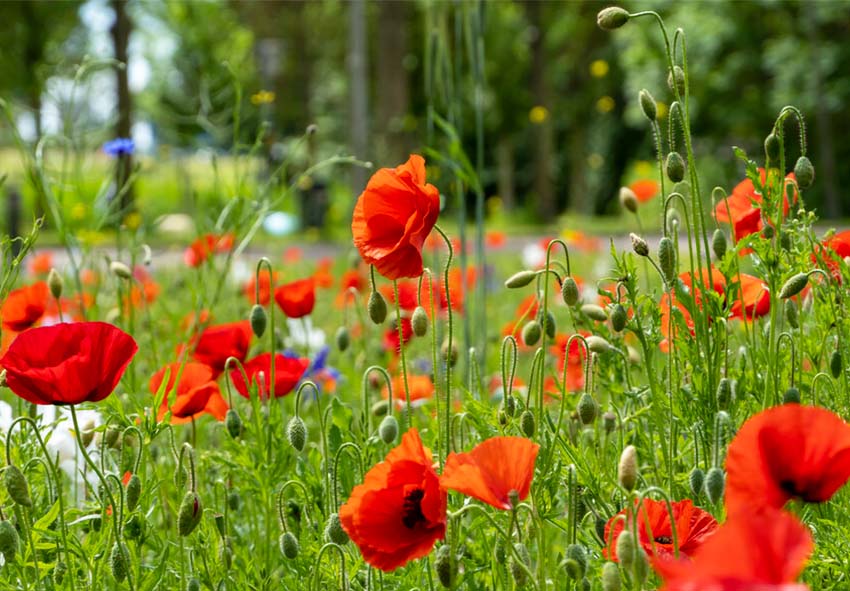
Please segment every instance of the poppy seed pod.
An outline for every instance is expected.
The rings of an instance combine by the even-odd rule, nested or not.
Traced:
[[[574,279],[568,276],[564,280],[561,287],[561,293],[563,301],[569,306],[573,306],[579,301],[579,291],[578,286]]]
[[[9,521],[4,519],[0,523],[0,552],[4,556],[6,563],[13,561],[19,548],[19,536],[13,524]]]
[[[654,122],[657,118],[657,103],[648,90],[644,89],[639,91],[639,101],[642,111],[649,121]]]
[[[542,328],[540,324],[537,320],[531,320],[524,325],[521,335],[523,343],[528,346],[534,346],[539,341],[542,334]]]
[[[369,317],[374,324],[379,325],[383,323],[387,316],[387,303],[383,296],[378,291],[372,291],[368,301],[367,308]]]
[[[520,426],[521,430],[525,436],[530,438],[534,435],[536,428],[535,419],[533,414],[530,410],[526,410],[521,414],[520,421]]]
[[[265,331],[267,324],[267,315],[263,306],[256,304],[252,307],[250,314],[250,323],[253,334],[258,338],[262,337]]]
[[[291,560],[297,558],[300,548],[299,542],[296,537],[290,532],[284,532],[279,539],[279,545],[282,555],[286,558]]]
[[[632,189],[628,187],[621,187],[619,191],[619,200],[623,208],[632,213],[637,213],[639,202],[636,195]]]
[[[786,320],[791,327],[796,329],[799,328],[799,319],[798,308],[796,303],[793,299],[789,299],[785,301],[784,308],[784,312]]]
[[[666,174],[671,181],[675,183],[681,182],[684,178],[685,170],[685,162],[681,155],[677,152],[670,152],[667,157],[665,165]]]
[[[438,548],[435,558],[435,570],[441,585],[445,588],[449,589],[453,588],[457,572],[456,564],[451,552],[451,545],[445,544]]]
[[[64,282],[62,277],[56,270],[55,268],[51,268],[47,279],[47,283],[50,293],[55,299],[59,299],[63,292]]]
[[[840,351],[837,349],[832,352],[830,359],[830,370],[833,378],[838,379],[841,374],[843,366],[842,359]]]
[[[673,67],[673,71],[668,74],[667,84],[670,90],[675,92],[677,89],[680,96],[685,95],[685,75],[683,69],[677,65]]]
[[[399,429],[398,422],[393,415],[386,415],[379,426],[379,435],[382,441],[387,444],[393,443],[397,438]]]
[[[695,466],[689,475],[689,484],[692,494],[695,498],[700,496],[704,486],[705,476],[703,470]]]
[[[725,256],[727,249],[727,242],[725,233],[719,228],[714,231],[712,238],[712,249],[717,259],[721,259]]]
[[[109,266],[111,272],[117,277],[121,279],[128,280],[132,278],[132,272],[129,267],[125,264],[119,261],[112,261]]]
[[[612,329],[616,332],[622,332],[626,326],[628,318],[626,310],[620,303],[612,305],[610,315]]]
[[[142,487],[141,481],[138,475],[132,474],[127,482],[125,496],[126,498],[127,510],[131,512],[134,511],[138,504],[140,498]]]
[[[584,392],[580,398],[576,408],[580,419],[583,425],[590,425],[595,420],[597,413],[597,405],[590,393]]]
[[[9,464],[5,470],[4,479],[4,483],[8,493],[12,500],[18,504],[27,507],[32,507],[32,501],[29,493],[28,484],[25,475],[17,466]]]
[[[429,319],[423,306],[417,306],[414,310],[411,319],[411,327],[415,336],[419,337],[423,337],[427,334],[429,323]]]
[[[602,577],[602,591],[621,591],[622,586],[621,582],[621,578],[618,566],[615,562],[607,562],[603,565],[601,579]]]
[[[628,529],[623,529],[616,541],[616,555],[623,567],[627,569],[631,569],[635,560],[635,541],[632,532]]]
[[[345,352],[349,348],[350,344],[350,335],[348,330],[345,326],[341,326],[337,329],[335,337],[335,341],[337,348],[341,352]]]
[[[602,307],[595,304],[586,304],[581,306],[581,312],[583,313],[591,319],[595,321],[602,322],[606,321],[608,317],[606,311]]]
[[[799,389],[793,386],[792,386],[784,391],[783,396],[783,404],[799,404],[801,401],[801,394]]]
[[[632,445],[628,445],[622,452],[619,460],[617,473],[619,485],[629,492],[634,489],[637,483],[638,470],[637,461],[637,455],[636,448]]]
[[[307,435],[307,430],[305,422],[297,415],[291,418],[287,427],[287,435],[289,443],[296,451],[301,452],[305,447]]]
[[[537,274],[535,271],[527,270],[523,270],[516,273],[507,279],[504,284],[506,288],[513,289],[524,287],[528,285],[536,278]]]
[[[110,556],[110,569],[115,580],[120,583],[127,577],[127,565],[125,555],[127,548],[123,543],[115,542],[112,548]]]
[[[509,562],[511,574],[517,589],[523,588],[527,582],[528,578],[526,569],[530,568],[531,562],[529,553],[527,547],[523,544],[518,542],[514,544],[515,552],[522,564],[521,566],[517,561],[517,558],[512,554]],[[522,568],[523,564],[526,568]]]
[[[798,273],[787,280],[781,289],[779,295],[780,299],[787,299],[800,293],[805,288],[808,283],[808,273]]]
[[[659,266],[668,284],[676,280],[676,265],[675,250],[673,242],[671,238],[665,236],[660,239],[658,250]]]
[[[809,188],[813,183],[815,176],[815,172],[811,161],[805,156],[800,156],[797,161],[794,168],[794,173],[796,177],[797,183],[800,188],[805,189]]]
[[[597,25],[604,30],[614,30],[621,27],[627,23],[630,17],[629,12],[620,7],[613,6],[604,9],[599,12],[597,16]]]
[[[178,513],[178,520],[177,522],[179,535],[183,537],[189,536],[194,530],[200,522],[203,514],[203,509],[200,497],[195,491],[187,491],[181,503]]]
[[[338,513],[332,513],[329,517],[324,530],[324,536],[327,541],[342,546],[348,542],[349,538],[345,531],[342,527]]]
[[[633,250],[637,255],[645,257],[649,255],[649,249],[647,244],[645,240],[641,237],[634,233],[630,233],[630,238]]]
[[[722,498],[725,487],[725,476],[723,470],[717,467],[713,467],[707,472],[705,480],[705,490],[710,503],[715,504]]]

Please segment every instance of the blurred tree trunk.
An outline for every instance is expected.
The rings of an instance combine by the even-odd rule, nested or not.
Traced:
[[[121,138],[131,138],[131,121],[132,101],[128,81],[128,48],[132,25],[129,16],[126,11],[127,0],[112,0],[112,6],[115,12],[115,20],[111,28],[115,58],[124,67],[116,67],[116,92],[118,116],[115,127],[115,136]],[[124,154],[119,157],[115,181],[116,191],[123,191],[120,202],[120,212],[122,217],[131,211],[134,205],[133,187],[128,183],[132,170],[132,154]]]
[[[349,15],[349,47],[348,58],[350,98],[349,123],[350,127],[351,148],[356,158],[367,160],[370,156],[368,149],[368,79],[365,0],[352,0],[348,5]],[[352,169],[351,180],[353,193],[358,196],[366,184],[367,171],[355,165]]]
[[[37,66],[43,61],[46,40],[43,34],[44,29],[35,11],[35,4],[25,1],[22,5],[23,27],[26,32],[26,41],[24,51],[24,65],[27,78],[27,91],[29,106],[33,116],[34,130],[34,143],[38,143],[42,136],[42,85]],[[45,217],[46,207],[44,195],[39,192],[35,195],[34,209],[35,217],[40,218]]]
[[[544,120],[534,126],[534,156],[534,192],[536,199],[536,212],[539,219],[549,221],[557,214],[552,173],[552,162],[554,150],[554,142],[546,76],[546,57],[544,32],[546,28],[543,18],[544,3],[534,0],[526,0],[524,4],[529,22],[534,31],[531,46],[532,55],[530,73],[531,90],[535,106],[547,108],[547,114]]]
[[[410,146],[409,139],[403,128],[404,120],[409,108],[409,91],[408,76],[403,63],[408,51],[408,36],[409,20],[413,5],[407,2],[384,1],[379,3],[376,74],[378,91],[376,95],[376,129],[382,135],[384,156],[391,161],[404,161]]]
[[[499,140],[496,146],[497,176],[497,189],[499,197],[502,199],[502,206],[506,212],[514,211],[515,203],[515,157],[513,144],[511,138],[505,137]]]

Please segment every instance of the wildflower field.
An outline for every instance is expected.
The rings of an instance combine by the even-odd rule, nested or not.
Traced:
[[[232,167],[207,171],[223,205],[197,212],[197,233],[175,253],[148,242],[148,228],[124,202],[137,170],[125,170],[136,147],[130,138],[116,138],[102,147],[120,183],[94,229],[111,238],[101,245],[82,238],[63,202],[78,184],[98,185],[92,170],[79,166],[73,142],[17,146],[31,187],[47,207],[25,236],[0,238],[0,431],[5,452],[0,484],[0,588],[34,590],[384,590],[821,591],[850,589],[850,497],[845,485],[850,475],[847,288],[850,271],[850,232],[826,228],[805,201],[817,178],[808,154],[805,114],[792,105],[779,110],[759,152],[727,151],[740,170],[739,182],[723,188],[702,173],[692,145],[690,75],[685,31],[668,29],[658,13],[609,7],[597,13],[597,26],[615,38],[625,26],[661,37],[666,85],[632,96],[653,136],[657,162],[643,181],[620,189],[619,202],[631,227],[609,239],[570,226],[538,235],[505,235],[477,219],[446,219],[446,202],[483,195],[479,161],[465,153],[455,120],[434,110],[431,119],[441,138],[381,169],[344,153],[291,170],[286,159],[267,178],[255,173],[257,141],[235,146]],[[254,242],[265,221],[319,170],[368,170],[344,224],[347,238],[319,255],[309,242]],[[43,245],[39,230],[47,222],[59,247]],[[641,209],[659,206],[650,228]],[[322,131],[310,125],[303,142]]]

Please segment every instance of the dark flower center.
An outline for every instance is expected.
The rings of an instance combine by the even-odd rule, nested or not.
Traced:
[[[671,544],[672,542],[672,538],[667,536],[660,536],[654,538],[654,542],[661,544]]]
[[[420,489],[414,489],[406,494],[404,500],[402,510],[402,523],[409,529],[413,529],[417,524],[425,521],[425,517],[421,508],[421,502],[424,495],[424,491]]]
[[[817,496],[810,493],[805,486],[792,479],[784,479],[779,482],[780,488],[790,496],[793,498],[799,498],[806,502],[820,502],[824,499],[817,498]]]

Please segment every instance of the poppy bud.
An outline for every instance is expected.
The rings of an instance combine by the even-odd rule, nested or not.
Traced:
[[[456,365],[459,355],[457,343],[453,341],[451,346],[451,350],[449,350],[449,342],[447,338],[443,343],[441,347],[441,358],[453,367]]]
[[[770,133],[766,138],[764,144],[766,159],[768,163],[777,163],[780,159],[781,146],[779,138],[775,133]]]
[[[730,379],[724,377],[719,380],[716,395],[718,406],[722,409],[727,408],[732,398],[732,383]]]
[[[840,377],[842,370],[842,358],[839,350],[837,349],[832,352],[830,359],[830,370],[832,375],[836,380]]]
[[[645,240],[641,237],[634,233],[630,233],[630,238],[633,250],[637,254],[644,257],[649,255],[649,249],[647,244]]]
[[[597,25],[604,30],[614,30],[621,27],[627,23],[630,17],[629,12],[622,8],[614,6],[603,9],[597,14]]]
[[[119,261],[112,261],[109,266],[111,272],[117,277],[121,279],[128,280],[132,278],[132,272],[129,267],[125,264]]]
[[[387,414],[389,408],[389,404],[387,400],[380,400],[372,405],[370,411],[372,415],[378,417],[383,416]]]
[[[250,318],[250,323],[253,334],[258,338],[262,337],[265,331],[267,324],[267,316],[264,307],[256,303],[251,309]]]
[[[231,511],[238,511],[241,505],[241,497],[237,490],[233,490],[228,494],[227,499],[227,505]]]
[[[296,558],[300,549],[299,543],[296,537],[290,532],[284,532],[279,539],[279,545],[282,555],[286,558],[291,560]]]
[[[705,490],[709,500],[713,504],[715,504],[722,498],[725,487],[725,476],[723,470],[717,467],[713,467],[707,472],[705,480]]]
[[[501,426],[503,426],[507,425],[508,421],[508,416],[504,409],[505,408],[503,408],[498,411],[497,416],[498,421]]]
[[[225,537],[226,533],[226,527],[224,515],[221,513],[216,513],[214,516],[214,521],[216,529],[221,537]]]
[[[504,284],[506,288],[512,289],[525,287],[531,283],[536,278],[537,274],[535,271],[529,270],[523,270],[516,273],[507,279]]]
[[[435,558],[435,570],[441,585],[450,590],[454,585],[457,569],[454,558],[452,555],[450,545],[444,544],[438,548]]]
[[[339,513],[332,513],[329,518],[324,531],[324,536],[326,540],[341,546],[347,543],[349,539],[347,534],[342,527],[338,514]]]
[[[94,420],[89,420],[82,426],[81,433],[81,439],[84,447],[88,447],[94,439],[94,434],[95,424]]]
[[[115,427],[111,427],[106,430],[105,437],[105,442],[107,446],[112,449],[115,449],[120,433],[120,429]]]
[[[796,303],[793,299],[789,299],[785,301],[784,307],[784,311],[786,320],[791,327],[796,329],[799,328],[799,323],[798,308]]]
[[[125,553],[127,550],[123,543],[115,542],[112,548],[110,556],[110,569],[115,580],[119,583],[125,579],[127,575],[127,565],[125,557]]]
[[[725,233],[719,228],[714,231],[712,239],[712,249],[717,259],[722,259],[726,253],[727,249],[727,242]]]
[[[584,392],[580,398],[576,408],[582,424],[587,425],[591,424],[595,420],[597,412],[597,405],[590,393]]]
[[[18,504],[27,507],[32,507],[32,501],[29,493],[27,481],[22,471],[16,466],[11,464],[6,467],[4,478],[4,483],[8,493],[12,500]]]
[[[508,394],[503,401],[503,406],[505,411],[507,415],[511,417],[515,416],[517,408],[516,398],[512,394]]]
[[[374,324],[379,325],[383,323],[387,315],[387,303],[383,296],[378,291],[372,291],[369,298],[367,306],[368,314]]]
[[[135,540],[140,538],[143,530],[143,523],[142,518],[139,513],[133,513],[127,520],[124,525],[123,532],[124,537],[131,540]]]
[[[533,413],[529,410],[525,410],[522,414],[520,418],[520,426],[521,430],[525,435],[526,437],[530,438],[534,435],[536,428],[535,419]]]
[[[563,301],[569,306],[573,306],[579,301],[579,291],[578,286],[574,279],[568,276],[564,280],[561,287],[561,293]]]
[[[528,346],[534,346],[539,341],[542,334],[542,328],[540,324],[537,320],[531,320],[523,327],[521,336],[523,343]]]
[[[694,468],[689,475],[689,485],[693,496],[698,497],[703,489],[705,478],[704,472],[698,467],[694,467]]]
[[[785,231],[780,231],[779,236],[780,246],[786,251],[790,252],[792,245],[792,238],[790,233]]]
[[[619,193],[619,199],[623,208],[632,213],[637,213],[639,202],[636,195],[633,190],[628,187],[621,187]]]
[[[517,562],[517,558],[511,555],[510,562],[510,571],[518,590],[524,587],[527,581],[528,577],[525,569]],[[514,544],[514,548],[519,559],[526,568],[530,568],[531,562],[529,553],[525,545],[519,542]]]
[[[547,310],[545,316],[541,312],[539,320],[544,330],[547,337],[551,339],[554,338],[556,331],[556,322],[555,317],[551,310]]]
[[[602,577],[602,591],[621,591],[621,579],[618,566],[615,562],[607,562],[603,565],[601,579]]]
[[[641,547],[636,547],[635,560],[633,568],[634,577],[640,588],[647,577],[649,569],[649,566],[647,556],[645,552]]]
[[[386,415],[379,426],[379,435],[382,441],[387,444],[393,443],[397,437],[399,428],[398,423],[394,416],[390,415]]]
[[[200,522],[203,514],[203,509],[200,497],[195,491],[187,491],[181,503],[178,513],[178,532],[180,536],[185,537],[191,534]]]
[[[659,265],[667,283],[672,283],[676,277],[676,255],[673,241],[669,237],[665,236],[660,239],[658,250]]]
[[[141,481],[137,474],[132,474],[127,482],[125,495],[126,499],[127,508],[130,512],[134,511],[138,504],[142,488]]]
[[[200,591],[201,587],[200,581],[197,578],[193,577],[189,579],[187,584],[186,591]]]
[[[805,156],[800,156],[795,164],[794,171],[798,186],[803,189],[809,188],[813,183],[815,176],[815,172],[811,161]]]
[[[61,587],[63,582],[64,582],[64,578],[67,573],[67,565],[63,560],[58,560],[55,564],[52,577],[55,587]]]
[[[411,327],[415,336],[419,337],[423,337],[427,334],[429,323],[429,319],[423,306],[417,306],[414,310],[411,319]]]
[[[595,335],[591,335],[585,338],[589,350],[594,353],[601,354],[607,353],[613,349],[610,343],[602,337]]]
[[[623,567],[630,570],[635,560],[635,544],[634,537],[631,531],[627,528],[622,530],[616,541],[616,555]]]
[[[626,309],[619,303],[612,306],[610,314],[612,329],[616,332],[621,332],[625,327],[628,319]]]
[[[287,427],[287,436],[290,444],[296,451],[301,452],[305,447],[307,435],[307,428],[305,422],[297,415],[291,418]]]
[[[349,348],[350,342],[350,337],[348,329],[344,326],[340,326],[336,331],[335,340],[337,348],[340,352],[344,352]]]
[[[571,544],[567,547],[565,555],[567,559],[567,569],[569,574],[570,569],[569,562],[572,561],[578,568],[578,576],[571,577],[577,580],[583,578],[586,572],[587,566],[587,555],[585,547],[579,544]]]
[[[241,418],[237,411],[231,408],[226,412],[225,421],[225,426],[230,436],[234,439],[238,438],[242,434],[243,424]]]
[[[608,316],[606,311],[601,307],[595,304],[586,304],[581,306],[581,312],[583,313],[591,319],[599,322],[603,322],[607,320]]]
[[[580,566],[576,560],[569,558],[567,558],[564,563],[564,567],[566,571],[569,578],[577,581],[584,577]]]
[[[618,481],[620,485],[629,492],[633,490],[637,483],[638,468],[637,463],[637,456],[636,449],[633,445],[629,445],[622,451],[618,466]]]
[[[798,273],[787,280],[781,289],[779,295],[780,299],[787,299],[800,293],[805,288],[808,283],[808,273]]]
[[[615,430],[617,422],[617,417],[612,411],[606,411],[602,416],[602,424],[604,429],[606,433],[610,434]]]
[[[642,111],[649,121],[654,122],[657,118],[657,103],[648,90],[642,89],[639,93],[639,101]]]
[[[0,523],[0,551],[4,556],[6,564],[13,561],[18,550],[19,544],[19,537],[16,529],[10,521],[3,519]]]
[[[225,566],[228,570],[231,567],[233,554],[232,543],[230,537],[222,538],[218,551],[219,559]]]
[[[801,401],[801,394],[799,389],[791,385],[783,394],[783,404],[799,404]]]
[[[50,293],[55,299],[59,299],[63,292],[64,282],[62,277],[56,270],[55,268],[51,268],[47,279],[47,283]]]
[[[685,77],[683,69],[680,66],[676,65],[668,75],[667,83],[671,91],[675,91],[677,88],[679,95],[683,96],[685,92]]]
[[[681,182],[684,178],[685,168],[685,163],[681,155],[677,152],[670,152],[666,160],[665,168],[668,178],[675,183]]]

